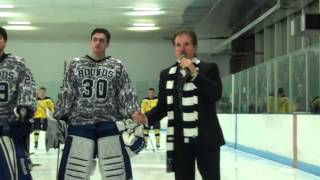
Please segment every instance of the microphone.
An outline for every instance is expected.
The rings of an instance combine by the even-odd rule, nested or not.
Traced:
[[[182,76],[187,78],[187,79],[191,78],[190,79],[192,78],[192,74],[190,70],[191,69],[185,68],[182,69],[181,67],[180,72],[182,75]],[[179,62],[181,63],[181,62],[185,57],[187,60],[187,53],[184,51],[182,51],[179,58]]]

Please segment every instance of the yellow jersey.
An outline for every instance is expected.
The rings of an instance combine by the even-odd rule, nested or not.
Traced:
[[[145,113],[149,111],[155,107],[156,106],[157,106],[158,101],[157,97],[152,98],[152,99],[147,97],[143,99],[141,105],[141,110],[144,114]]]
[[[278,102],[278,112],[281,113],[289,113],[290,111],[290,102],[288,98],[289,97],[282,96],[284,97],[279,97]]]
[[[42,119],[47,118],[46,111],[46,109],[48,109],[52,112],[54,112],[54,104],[50,97],[46,97],[42,99],[38,98],[37,101],[37,107],[36,111],[34,115],[34,118],[38,118]]]
[[[320,113],[320,97],[316,97],[315,100],[314,98],[311,104],[311,111],[314,113]]]

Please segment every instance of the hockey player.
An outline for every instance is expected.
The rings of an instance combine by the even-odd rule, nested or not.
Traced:
[[[314,113],[320,113],[320,97],[318,96],[314,98],[311,102],[311,112]]]
[[[121,61],[106,55],[105,51],[109,47],[110,37],[109,31],[103,28],[95,28],[91,34],[91,54],[86,56],[73,59],[67,67],[63,82],[61,89],[60,97],[57,102],[56,111],[54,115],[55,119],[62,119],[66,121],[68,125],[68,132],[59,169],[58,180],[81,179],[90,179],[90,173],[96,164],[94,159],[98,157],[102,179],[113,180],[127,180],[132,179],[132,175],[130,161],[128,151],[136,153],[142,149],[144,145],[142,127],[133,123],[129,120],[126,128],[123,119],[131,118],[132,113],[140,111],[130,79]],[[124,133],[124,141],[121,137],[120,132],[127,128],[130,128],[132,134]],[[139,129],[141,133],[137,133]]]
[[[141,105],[141,110],[144,114],[145,113],[149,111],[157,105],[158,100],[155,94],[155,90],[153,88],[149,88],[148,91],[148,96],[143,99]],[[144,136],[146,147],[148,143],[149,132],[151,128],[153,128],[156,139],[156,144],[157,148],[160,148],[160,121],[158,121],[152,126],[144,126]]]
[[[21,58],[4,52],[7,40],[7,34],[4,28],[0,27],[0,179],[9,180],[30,180],[32,179],[30,171],[31,169],[31,162],[28,156],[27,149],[27,140],[31,131],[31,119],[36,106],[36,94],[35,83],[32,74],[25,64],[24,60]]]
[[[46,88],[44,87],[40,87],[38,91],[37,103],[37,107],[36,111],[34,115],[34,133],[33,131],[34,137],[34,148],[37,149],[38,147],[39,136],[40,130],[44,130],[44,132],[47,128],[47,112],[46,114],[47,109],[52,112],[54,112],[54,104],[51,98],[47,96]]]

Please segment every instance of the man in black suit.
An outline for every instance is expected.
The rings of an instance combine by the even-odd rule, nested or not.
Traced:
[[[225,143],[222,132],[216,113],[215,103],[220,99],[222,91],[222,86],[218,68],[215,63],[206,63],[201,61],[196,57],[197,45],[197,38],[195,32],[188,30],[182,30],[175,33],[173,37],[173,45],[175,49],[176,63],[161,72],[159,86],[158,105],[150,111],[145,114],[139,113],[134,113],[133,117],[137,123],[146,123],[151,125],[167,116],[168,120],[167,139],[167,172],[175,172],[175,180],[195,180],[195,161],[203,180],[220,180],[220,147]]]

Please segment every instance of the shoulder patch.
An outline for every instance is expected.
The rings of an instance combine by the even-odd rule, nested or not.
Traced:
[[[73,61],[79,61],[83,58],[77,57],[76,57],[71,60]]]
[[[122,61],[118,59],[112,57],[108,59],[111,60],[115,62],[116,63],[122,64]]]
[[[6,57],[7,60],[17,64],[19,65],[26,66],[25,63],[24,57],[23,59],[22,57],[9,54],[7,58]]]

